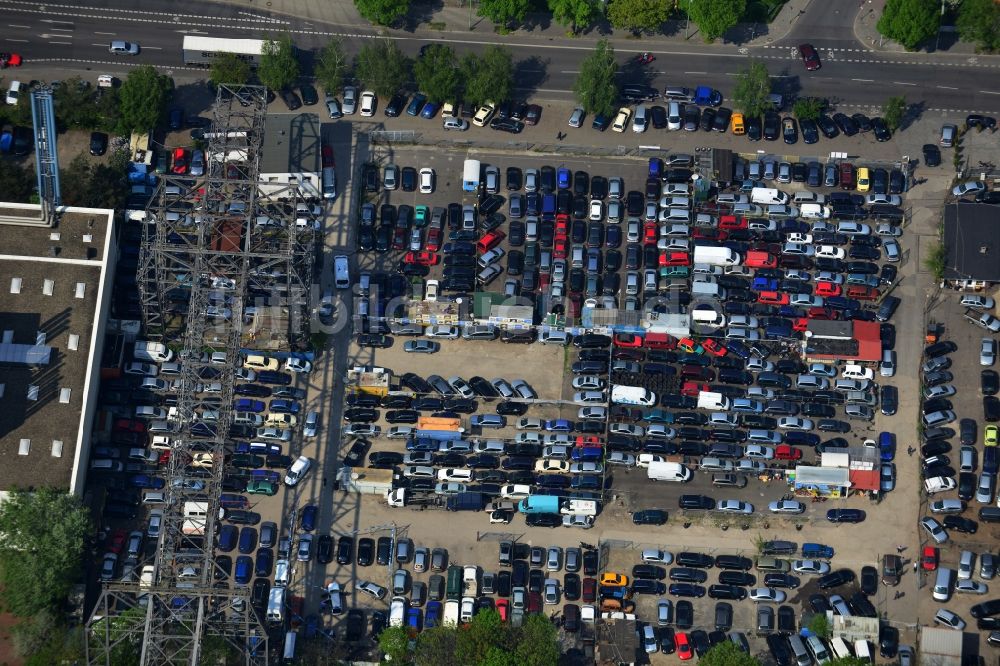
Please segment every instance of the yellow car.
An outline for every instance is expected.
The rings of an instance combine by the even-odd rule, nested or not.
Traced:
[[[864,167],[857,168],[857,191],[862,192],[867,192],[870,187],[870,176],[869,169]]]
[[[629,580],[627,576],[614,572],[604,572],[601,576],[599,585],[623,587],[628,585]]]
[[[733,135],[744,135],[745,133],[744,117],[742,113],[733,113],[731,117],[730,128]]]
[[[1000,429],[994,425],[988,425],[985,429],[984,444],[986,447],[997,446],[1000,438]]]
[[[612,130],[619,133],[624,132],[628,125],[631,115],[631,111],[626,107],[621,107],[617,113],[612,125]]]

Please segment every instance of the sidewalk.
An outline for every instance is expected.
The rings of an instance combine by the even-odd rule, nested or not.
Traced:
[[[913,56],[948,55],[966,58],[973,57],[983,57],[990,58],[989,54],[978,54],[975,45],[967,42],[959,41],[957,30],[951,26],[947,26],[938,33],[938,37],[934,46],[926,50],[908,51],[900,44],[882,36],[877,29],[877,23],[882,14],[886,0],[862,0],[862,8],[855,17],[854,34],[859,43],[872,52],[905,54]]]
[[[481,40],[494,37],[501,42],[511,38],[532,39],[552,45],[593,42],[601,38],[611,39],[622,50],[634,49],[651,51],[681,44],[706,45],[698,34],[696,26],[685,21],[667,21],[661,33],[636,37],[626,31],[617,32],[607,23],[592,26],[588,31],[575,37],[568,35],[565,27],[553,22],[549,14],[529,14],[521,26],[506,35],[497,33],[492,22],[477,15],[474,8],[462,0],[445,0],[442,6],[432,9],[420,0],[416,0],[399,28],[391,29],[372,25],[358,14],[352,1],[330,2],[326,0],[269,0],[265,3],[258,0],[210,0],[250,10],[267,11],[358,31],[370,30],[389,36],[437,38],[444,32],[456,40],[466,37]],[[809,4],[809,0],[788,0],[771,24],[741,24],[728,31],[715,45],[736,44],[743,46],[760,46],[772,43],[785,36]]]

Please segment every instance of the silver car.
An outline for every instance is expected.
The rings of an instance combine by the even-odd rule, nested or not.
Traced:
[[[353,86],[345,86],[343,90],[343,97],[342,110],[345,115],[352,115],[356,112],[357,106],[357,89]]]

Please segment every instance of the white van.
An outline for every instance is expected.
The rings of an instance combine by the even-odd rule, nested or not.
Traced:
[[[166,504],[166,494],[161,491],[156,491],[148,490],[143,493],[142,502],[143,505],[157,505]]]
[[[134,348],[133,355],[136,360],[143,360],[157,362],[157,363],[171,361],[174,356],[173,351],[168,349],[164,344],[145,340],[137,340],[134,344]]]
[[[867,640],[863,639],[859,639],[854,642],[854,648],[855,656],[859,659],[867,661],[869,663],[874,663],[874,659],[871,650],[871,648]]]
[[[538,341],[543,344],[555,344],[565,346],[569,343],[570,337],[566,331],[560,330],[550,329],[541,332],[539,336]]]
[[[780,205],[788,203],[788,195],[785,193],[775,188],[755,187],[751,189],[750,198],[751,203],[765,205]]]
[[[830,640],[830,648],[836,658],[841,659],[845,659],[853,656],[853,654],[848,646],[847,642],[841,637],[837,636]]]
[[[283,620],[283,611],[285,599],[285,592],[286,588],[282,587],[275,587],[270,590],[268,603],[266,613],[266,621],[273,623],[281,623]]]
[[[954,583],[956,573],[954,569],[944,567],[938,569],[932,593],[932,597],[937,601],[946,602],[950,599],[952,587]]]
[[[829,219],[831,215],[831,211],[829,207],[814,203],[802,203],[799,208],[799,215],[804,219]]]
[[[323,199],[334,199],[337,195],[335,171],[334,167],[324,167],[322,170],[322,177]]]
[[[339,289],[346,289],[350,287],[350,279],[348,259],[347,255],[338,255],[334,257],[334,268],[335,286]]]

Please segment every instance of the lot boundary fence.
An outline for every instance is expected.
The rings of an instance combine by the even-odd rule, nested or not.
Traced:
[[[495,152],[508,152],[569,155],[621,157],[633,157],[644,158],[665,152],[657,146],[648,146],[632,147],[622,145],[612,146],[592,146],[555,142],[473,140],[456,135],[452,140],[446,142],[445,147],[455,150],[462,149]],[[417,131],[394,131],[376,130],[368,133],[369,140],[374,145],[384,146],[393,145],[433,146],[440,147],[443,143],[439,137],[427,136]]]
[[[491,542],[496,542],[507,541],[518,542],[524,537],[524,533],[500,532],[481,532],[477,531],[476,536],[476,540],[480,542],[484,541]]]

